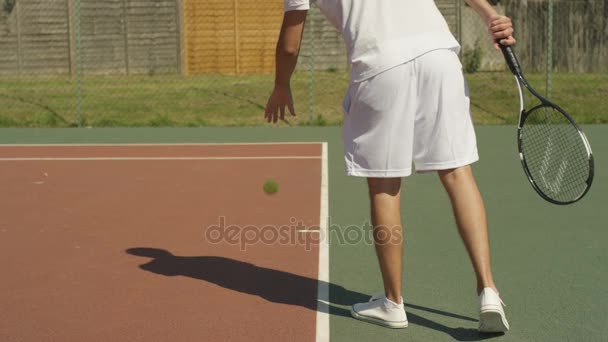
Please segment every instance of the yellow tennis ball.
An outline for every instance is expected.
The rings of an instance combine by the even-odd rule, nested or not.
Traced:
[[[264,192],[268,194],[273,194],[277,192],[278,190],[278,184],[275,180],[271,179],[269,179],[264,183],[263,188]]]

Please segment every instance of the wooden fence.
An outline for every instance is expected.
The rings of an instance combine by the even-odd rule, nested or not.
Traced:
[[[608,0],[553,0],[553,26],[552,35],[553,65],[555,71],[568,72],[608,72]],[[547,43],[549,39],[547,32],[547,0],[511,0],[506,2],[506,14],[512,17],[516,27],[516,34],[518,38],[517,50],[526,69],[541,71],[545,69],[547,54]]]
[[[234,74],[271,73],[274,69],[274,50],[283,12],[282,1],[278,0],[0,0],[0,74],[75,73],[79,59],[84,73],[130,74],[135,73],[177,73],[190,74],[213,73]],[[556,71],[577,72],[608,72],[608,0],[554,0],[553,51],[553,64]],[[546,0],[504,0],[499,2],[516,24],[518,43],[517,50],[528,70],[542,71],[546,64],[547,36],[546,23]],[[298,69],[307,71],[313,64],[316,70],[339,69],[347,68],[345,51],[339,34],[324,18],[314,5],[308,16]],[[467,49],[485,34],[482,26],[461,0],[435,0],[455,35]],[[502,61],[494,56],[492,60],[483,61],[481,66],[491,69],[503,67]]]
[[[77,58],[81,58],[83,73],[176,73],[181,69],[179,15],[179,2],[175,0],[37,0],[0,0],[0,74],[36,74],[75,73]]]
[[[267,0],[185,0],[185,22],[187,73],[197,73],[216,72],[233,74],[248,73],[270,73],[274,71],[274,52],[283,14],[283,1]],[[316,70],[339,69],[347,69],[346,52],[340,35],[336,30],[323,16],[314,3],[307,18],[298,66],[299,70],[309,70],[313,65]],[[457,8],[455,0],[435,0],[453,29],[457,31]]]
[[[268,73],[274,71],[274,52],[283,12],[283,1],[233,0],[184,0],[184,16],[186,67],[186,74],[209,73],[239,74],[244,73]]]

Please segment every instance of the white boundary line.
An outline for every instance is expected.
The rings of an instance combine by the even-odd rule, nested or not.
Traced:
[[[201,160],[309,160],[320,159],[323,157],[315,156],[237,156],[233,157],[24,157],[4,158],[0,158],[0,162],[5,161],[167,161],[194,160],[192,161]]]
[[[316,321],[316,342],[328,342],[330,338],[329,305],[329,235],[327,234],[328,216],[328,145],[325,141],[322,146],[322,172],[321,185],[320,226],[321,238],[319,241],[319,260],[318,283],[318,291]]]
[[[76,144],[65,143],[57,144],[0,144],[0,148],[7,147],[82,147],[80,146],[87,147],[91,146],[94,147],[102,147],[106,146],[110,147],[119,146],[129,147],[132,146],[134,147],[145,146],[219,146],[223,145],[230,146],[242,146],[269,145],[315,145],[324,144],[321,142],[254,142],[248,143],[243,143],[111,143],[103,144],[105,143]]]

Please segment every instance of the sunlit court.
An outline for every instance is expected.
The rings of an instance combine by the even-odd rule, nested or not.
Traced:
[[[207,342],[296,341],[300,342],[385,341],[604,341],[608,335],[608,229],[606,170],[608,166],[608,2],[601,0],[368,0],[0,0],[0,270],[0,342],[144,341]]]

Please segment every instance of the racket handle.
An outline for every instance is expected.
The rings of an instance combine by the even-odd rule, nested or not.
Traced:
[[[507,64],[514,75],[522,75],[522,70],[519,62],[511,46],[507,46],[502,44],[497,40],[497,42],[502,52]]]

